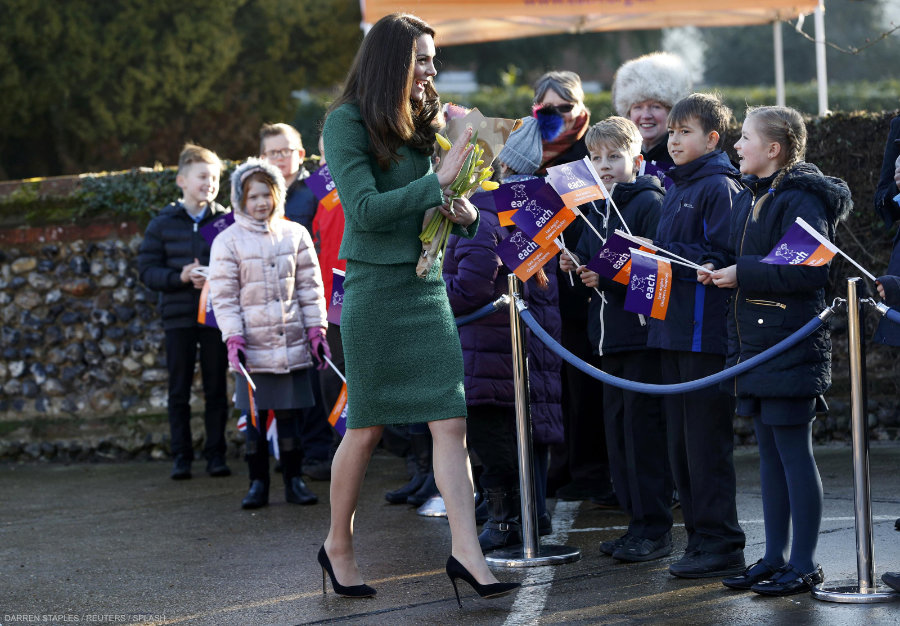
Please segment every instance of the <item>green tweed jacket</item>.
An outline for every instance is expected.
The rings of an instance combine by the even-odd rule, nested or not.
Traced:
[[[443,203],[442,191],[429,157],[404,145],[399,150],[400,162],[392,162],[388,170],[382,169],[369,149],[369,135],[357,106],[348,102],[335,110],[327,117],[324,126],[324,152],[345,214],[345,227],[339,254],[339,258],[377,264],[416,263],[422,250],[418,235],[422,232],[424,211]],[[468,238],[474,236],[479,222],[475,222],[466,228],[456,226],[451,233]]]

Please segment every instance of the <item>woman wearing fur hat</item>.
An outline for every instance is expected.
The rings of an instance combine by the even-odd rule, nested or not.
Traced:
[[[231,200],[236,222],[215,238],[212,248],[208,281],[216,320],[228,349],[228,359],[232,368],[240,374],[242,364],[252,377],[256,389],[251,400],[248,382],[239,374],[236,389],[236,407],[256,417],[256,423],[247,427],[247,457],[251,488],[241,504],[243,508],[257,508],[268,504],[269,464],[265,420],[259,421],[270,409],[274,411],[287,501],[296,504],[314,504],[318,500],[301,479],[302,453],[299,438],[302,409],[312,405],[314,401],[307,370],[315,364],[321,369],[326,366],[323,356],[330,357],[325,335],[326,321],[326,304],[320,270],[310,234],[303,226],[284,219],[285,182],[278,168],[263,160],[251,158],[235,170],[232,176]]]
[[[617,70],[612,87],[613,103],[618,115],[631,119],[638,127],[642,137],[642,154],[645,165],[643,174],[657,176],[667,189],[672,183],[664,174],[675,165],[667,150],[667,116],[674,104],[691,93],[691,75],[679,56],[668,53],[658,52],[639,57],[626,62]]]

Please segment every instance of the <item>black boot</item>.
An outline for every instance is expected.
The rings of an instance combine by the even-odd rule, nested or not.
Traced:
[[[433,472],[429,472],[426,476],[422,486],[414,493],[407,498],[406,502],[417,507],[423,504],[432,497],[439,494],[439,491],[436,484]]]
[[[242,503],[242,509],[254,509],[268,505],[269,483],[269,467],[268,446],[265,442],[261,443],[257,440],[247,440],[246,445],[246,458],[248,465],[250,481],[250,488]]]
[[[411,451],[410,455],[414,468],[413,475],[408,483],[397,489],[386,493],[385,498],[390,504],[400,504],[407,503],[409,497],[416,493],[424,484],[431,467],[431,456],[432,444],[430,434],[426,433],[411,433],[410,438]]]
[[[285,500],[289,503],[305,505],[315,504],[318,500],[317,496],[311,492],[301,477],[302,465],[302,452],[299,445],[299,441],[293,438],[278,439],[283,471],[283,477],[285,488]]]
[[[521,509],[518,489],[492,488],[485,490],[485,497],[488,506],[489,518],[484,524],[483,529],[478,538],[482,551],[486,552],[499,548],[522,544],[520,519]]]

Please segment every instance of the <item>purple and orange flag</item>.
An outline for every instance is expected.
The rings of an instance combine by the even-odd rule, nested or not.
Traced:
[[[669,261],[660,257],[632,248],[631,253],[631,268],[624,308],[629,311],[661,320],[665,319],[668,307],[672,283],[672,273]]]
[[[526,281],[561,250],[558,244],[554,241],[550,241],[546,247],[542,247],[518,227],[508,237],[498,243],[495,249],[496,253],[507,267],[515,273],[522,281]]]
[[[332,282],[332,291],[327,309],[327,321],[333,325],[340,326],[341,320],[341,316],[344,293],[343,285],[345,276],[345,272],[336,268],[332,268],[333,277]]]
[[[326,163],[313,172],[305,180],[307,186],[313,193],[326,210],[330,211],[340,203],[334,182]]]
[[[598,180],[588,157],[584,157],[582,160],[554,166],[547,169],[547,181],[554,188],[568,208],[576,210],[579,205],[592,201],[607,198],[608,194],[602,183]]]
[[[628,285],[631,268],[631,249],[635,248],[647,252],[653,252],[657,249],[619,230],[615,230],[608,238],[604,245],[586,265],[587,268],[601,276],[623,285]]]
[[[836,246],[819,233],[801,218],[797,217],[795,223],[790,226],[783,236],[768,255],[760,260],[765,263],[780,265],[803,265],[815,267],[825,265],[840,251]]]

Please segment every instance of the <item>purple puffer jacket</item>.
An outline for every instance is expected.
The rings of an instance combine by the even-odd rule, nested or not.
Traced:
[[[471,313],[508,291],[507,278],[509,271],[494,252],[497,243],[508,236],[513,228],[501,227],[496,212],[482,208],[479,228],[473,239],[467,239],[451,236],[448,242],[443,270],[450,303],[456,317]],[[510,407],[515,405],[508,309],[459,327],[465,370],[465,389],[467,405],[492,405]],[[561,405],[561,360],[526,329],[533,437],[535,442],[546,444],[564,442]],[[544,268],[551,282],[546,290],[537,286],[534,277],[525,283],[524,294],[530,310],[543,328],[557,341],[562,337],[555,269],[557,262],[554,257]]]

